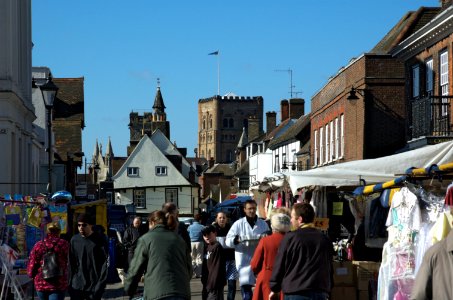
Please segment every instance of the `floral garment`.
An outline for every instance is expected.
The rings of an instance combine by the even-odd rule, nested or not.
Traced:
[[[44,241],[40,241],[36,243],[31,252],[27,269],[27,273],[29,277],[34,278],[35,287],[37,291],[65,291],[68,286],[68,262],[69,244],[67,241],[60,238],[56,235],[48,234]],[[43,261],[43,255],[47,252],[46,248],[56,253],[59,266],[64,274],[56,279],[48,280],[43,279],[41,266]]]

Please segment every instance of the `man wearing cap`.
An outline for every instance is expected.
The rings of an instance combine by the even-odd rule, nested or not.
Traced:
[[[73,236],[70,243],[70,251],[69,255],[70,267],[70,287],[69,292],[72,299],[92,300],[101,299],[106,286],[108,269],[107,264],[107,258],[105,240],[97,233],[93,231],[93,227],[94,223],[92,217],[87,214],[80,214],[77,219],[77,226],[79,233]]]

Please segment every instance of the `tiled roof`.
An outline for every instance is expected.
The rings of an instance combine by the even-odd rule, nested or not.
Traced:
[[[294,120],[288,118],[282,122],[274,129],[268,134],[266,135],[265,140],[268,141],[269,141],[279,136],[291,126],[294,122]]]
[[[309,128],[310,124],[310,117],[311,113],[304,115],[297,119],[295,123],[284,132],[284,133],[277,137],[271,140],[268,146],[268,148],[273,149],[286,142],[293,140],[295,140],[298,134],[308,126]]]
[[[84,127],[84,77],[79,78],[54,78],[53,81],[59,88],[54,102],[53,113],[53,121],[52,126],[55,136],[55,147],[58,154],[63,160],[67,160],[67,155],[76,152],[82,151],[82,130]],[[81,162],[82,158],[74,157],[74,161]]]
[[[205,173],[221,173],[225,176],[233,176],[236,170],[235,169],[231,164],[215,164],[212,168],[208,169]]]
[[[126,162],[127,158],[128,157],[113,157],[112,166],[112,171],[113,175],[115,175],[123,165]]]
[[[385,54],[389,53],[394,47],[428,23],[440,12],[441,8],[439,7],[421,7],[416,11],[410,11],[403,16],[400,20],[384,37],[369,53]]]

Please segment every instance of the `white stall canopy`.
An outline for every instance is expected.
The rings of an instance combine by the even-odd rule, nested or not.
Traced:
[[[357,186],[365,184],[371,184],[383,182],[395,179],[412,167],[419,168],[427,168],[433,165],[438,165],[453,162],[453,141],[429,146],[389,156],[379,158],[354,161],[322,167],[305,171],[298,171],[285,173],[285,179],[289,184],[294,195],[298,188],[310,186]]]

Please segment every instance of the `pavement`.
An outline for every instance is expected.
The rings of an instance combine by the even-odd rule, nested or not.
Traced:
[[[128,296],[124,295],[123,285],[120,281],[119,283],[108,284],[105,291],[102,299],[128,300],[130,300]],[[202,295],[202,286],[200,278],[193,278],[190,283],[191,293],[191,299],[196,300],[201,300],[202,298],[201,293]],[[239,284],[237,283],[236,299],[242,299],[239,288]],[[225,298],[226,300],[226,295],[227,287],[225,286]],[[143,282],[138,286],[143,288]],[[71,298],[68,296],[64,300],[68,300]]]

